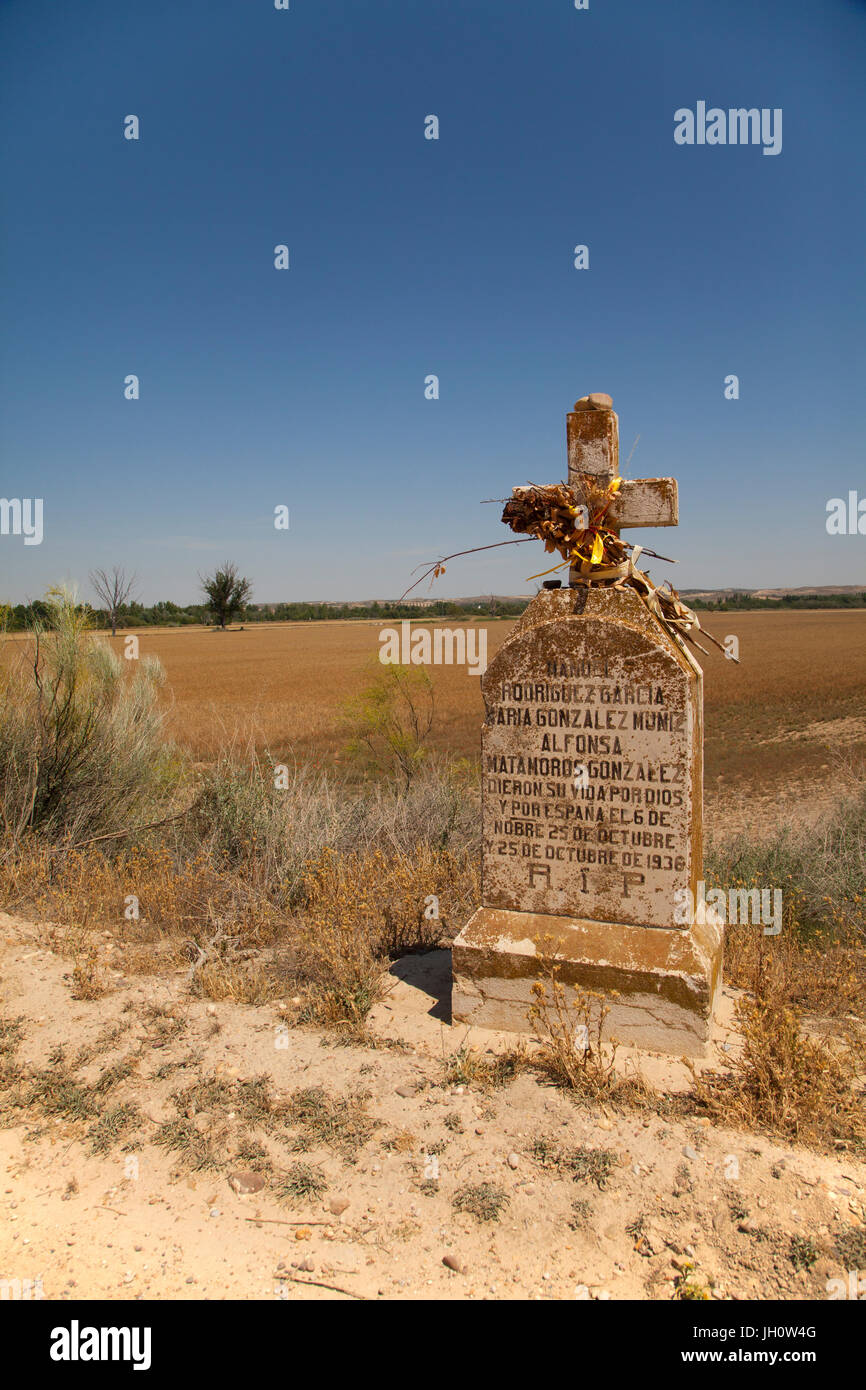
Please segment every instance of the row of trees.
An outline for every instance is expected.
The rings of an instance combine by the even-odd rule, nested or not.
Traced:
[[[686,593],[685,600],[696,610],[725,612],[746,610],[811,609],[821,608],[834,609],[866,606],[866,592],[831,594],[789,594],[774,598],[761,598],[745,592],[738,592],[718,600],[690,598]]]
[[[96,569],[88,576],[96,599],[96,605],[84,604],[96,626],[110,629],[113,636],[119,627],[204,624],[211,622],[223,630],[236,618],[257,622],[316,621],[353,618],[390,620],[477,616],[480,610],[490,616],[517,616],[524,610],[525,600],[504,601],[493,596],[480,603],[462,604],[446,600],[437,601],[422,609],[410,603],[333,604],[292,602],[261,605],[251,604],[252,582],[228,561],[211,574],[198,577],[204,602],[181,606],[167,599],[146,607],[137,600],[137,576],[116,565],[112,570]],[[2,610],[0,626],[12,631],[23,631],[35,621],[49,621],[49,605],[41,599],[28,604],[9,607]]]

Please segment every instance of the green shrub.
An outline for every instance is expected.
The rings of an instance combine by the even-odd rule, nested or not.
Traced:
[[[3,670],[0,715],[0,805],[7,842],[15,843],[32,833],[47,841],[78,844],[103,834],[134,829],[163,800],[170,781],[170,754],[162,738],[163,717],[156,704],[163,673],[159,663],[149,657],[131,664],[119,660],[108,644],[90,631],[86,613],[66,591],[51,590],[46,601],[49,618],[33,625],[29,646],[17,650]]]

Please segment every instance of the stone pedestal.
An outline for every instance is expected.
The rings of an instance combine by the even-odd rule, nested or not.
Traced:
[[[531,983],[541,977],[538,949],[543,938],[561,966],[559,980],[610,995],[607,1031],[625,1042],[675,1054],[701,1055],[708,1042],[713,1007],[721,976],[722,930],[719,925],[680,926],[685,902],[694,902],[701,873],[702,737],[702,672],[690,653],[671,637],[634,590],[589,586],[546,592],[535,597],[481,680],[487,715],[482,735],[483,862],[482,905],[454,943],[452,1017],[456,1022],[530,1032]]]
[[[482,907],[476,912],[453,945],[452,1017],[456,1022],[494,1030],[528,1032],[532,984],[541,977],[536,944],[543,940],[546,955],[554,951],[561,970],[557,978],[566,986],[604,993],[609,1011],[604,1034],[629,1045],[682,1056],[702,1056],[706,1052],[712,1015],[721,978],[722,927],[708,922],[689,931],[632,926],[501,910]]]

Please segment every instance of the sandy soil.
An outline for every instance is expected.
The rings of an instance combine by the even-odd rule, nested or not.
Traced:
[[[824,1299],[829,1279],[848,1277],[837,1248],[866,1250],[866,1165],[847,1156],[828,1156],[653,1113],[586,1108],[524,1070],[499,1088],[445,1082],[445,1058],[468,1046],[487,1058],[513,1044],[513,1038],[452,1028],[447,1021],[449,954],[442,950],[396,963],[389,994],[372,1015],[377,1046],[338,1046],[330,1036],[281,1024],[281,1008],[209,1004],[186,995],[184,974],[167,980],[114,977],[112,993],[92,1003],[72,999],[69,962],[47,949],[45,929],[0,914],[0,1015],[25,1018],[18,1062],[38,1069],[60,1043],[69,1057],[86,1047],[76,1074],[93,1085],[112,1063],[132,1056],[131,1073],[104,1096],[105,1105],[136,1101],[145,1117],[128,1153],[119,1141],[107,1155],[93,1155],[86,1122],[30,1109],[0,1112],[0,1280],[16,1280],[48,1299],[528,1299],[671,1299],[687,1271],[712,1297],[742,1299]],[[210,1075],[240,1083],[267,1072],[278,1096],[319,1085],[336,1097],[358,1090],[377,1127],[353,1158],[319,1139],[309,1152],[291,1154],[286,1131],[263,1136],[272,1167],[259,1191],[240,1196],[228,1176],[245,1166],[231,1161],[244,1123],[231,1108],[187,1112],[192,1123],[214,1139],[223,1170],[192,1173],[179,1155],[153,1143],[159,1124],[178,1113],[170,1094]],[[613,1150],[616,1163],[604,1187],[538,1160],[538,1139],[550,1150]],[[322,1167],[330,1185],[324,1195],[287,1205],[274,1192],[275,1175],[300,1160]],[[493,1183],[508,1199],[497,1220],[480,1221],[452,1206],[462,1187]],[[660,1088],[682,1089],[689,1079],[681,1062],[645,1055],[622,1058]],[[796,1269],[791,1238],[810,1238],[819,1254],[809,1270]],[[723,1063],[732,1043],[729,993],[715,1046],[715,1063]]]

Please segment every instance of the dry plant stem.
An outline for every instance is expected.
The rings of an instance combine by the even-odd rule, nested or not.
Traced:
[[[526,543],[537,537],[531,536],[526,536],[513,541],[506,541],[473,548],[441,557],[429,565],[419,579],[412,584],[401,596],[400,601],[404,599],[427,578],[431,575],[435,578],[444,572],[444,567],[447,562],[470,554],[477,553],[501,546]],[[678,563],[673,558],[665,556],[643,545],[640,549],[644,554],[667,563]],[[627,550],[632,550],[636,548],[632,543],[622,540],[621,544]],[[504,499],[488,499],[499,503]]]
[[[192,813],[199,806],[200,798],[196,798],[188,807],[177,813],[162,818],[147,824],[114,831],[99,835],[86,840],[74,842],[73,848],[82,849],[94,844],[118,838],[127,838],[157,829],[174,822],[181,820]]]
[[[516,540],[500,542],[473,548],[446,556],[434,562],[425,570],[424,574],[406,590],[399,601],[404,599],[430,575],[437,577],[439,573],[443,571],[444,564],[452,559],[506,545],[522,544],[531,539],[531,537]]]
[[[284,1274],[280,1274],[280,1279],[289,1281],[309,1286],[319,1287],[338,1292],[359,1301],[368,1301],[365,1295],[346,1289],[342,1287],[320,1281],[304,1279],[292,1275]]]
[[[614,1040],[608,1045],[603,1039],[605,1024],[610,1009],[602,995],[575,988],[571,998],[559,979],[560,967],[544,950],[551,944],[546,939],[538,945],[545,978],[532,986],[535,1001],[528,1012],[530,1022],[541,1038],[544,1058],[553,1075],[572,1089],[597,1099],[611,1093],[616,1083],[615,1061],[617,1048]]]
[[[332,1221],[310,1220],[291,1220],[271,1218],[251,1217],[246,1217],[245,1222],[255,1224],[279,1224],[294,1227],[322,1227],[333,1226],[337,1224],[336,1220]]]

